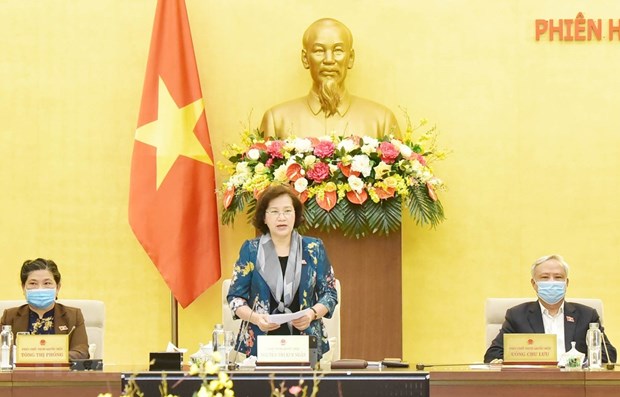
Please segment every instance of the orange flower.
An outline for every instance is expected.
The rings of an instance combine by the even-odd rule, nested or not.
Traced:
[[[322,208],[327,211],[329,211],[336,205],[337,201],[337,193],[334,191],[325,191],[322,199],[321,200],[317,194],[316,199],[316,201],[318,205]]]
[[[233,201],[235,193],[235,189],[233,185],[232,187],[227,188],[224,194],[223,201],[224,208],[227,209]]]
[[[363,189],[360,193],[354,192],[356,191],[351,191],[347,192],[347,198],[351,203],[356,204],[362,204],[367,200],[368,196],[367,192]]]
[[[374,189],[379,198],[383,200],[389,198],[394,197],[395,191],[395,189],[389,187],[385,189],[378,187]]]
[[[292,163],[294,164],[289,165],[286,171],[286,174],[289,179],[290,180],[294,182],[303,176],[302,171],[303,171],[302,166],[296,163]]]

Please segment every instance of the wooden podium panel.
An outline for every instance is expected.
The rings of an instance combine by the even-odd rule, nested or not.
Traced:
[[[345,237],[339,230],[327,233],[316,230],[310,230],[304,234],[321,238],[326,246],[327,254],[334,269],[336,278],[340,280],[342,291],[342,298],[340,303],[341,317],[341,358],[359,358],[376,361],[388,357],[402,357],[402,274],[401,269],[402,255],[400,230],[385,236],[372,235],[361,239]]]

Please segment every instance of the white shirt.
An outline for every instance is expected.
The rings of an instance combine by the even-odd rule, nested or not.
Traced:
[[[545,334],[553,334],[557,335],[556,342],[557,340],[557,357],[560,357],[566,352],[565,347],[564,318],[564,301],[555,316],[550,315],[549,311],[539,302],[541,309],[543,322],[544,326]]]

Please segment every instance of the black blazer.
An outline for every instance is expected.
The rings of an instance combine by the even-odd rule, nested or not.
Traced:
[[[534,301],[517,305],[507,310],[505,320],[499,333],[485,353],[484,362],[487,363],[495,359],[503,359],[503,333],[544,333],[544,327],[540,305],[538,301]],[[581,352],[587,354],[586,335],[590,323],[596,322],[600,324],[599,316],[596,310],[588,306],[576,303],[564,302],[564,333],[565,347],[566,351],[570,351],[572,341],[576,342],[576,349]],[[616,350],[611,344],[605,334],[605,341],[612,362],[616,362],[617,354]],[[608,362],[606,353],[603,347],[603,362]],[[600,330],[603,331],[602,325]]]

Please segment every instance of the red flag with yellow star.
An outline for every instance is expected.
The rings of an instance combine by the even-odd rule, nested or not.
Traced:
[[[137,238],[163,277],[178,302],[185,308],[221,277],[217,207],[213,157],[187,13],[184,0],[158,0],[138,122],[135,138],[131,169],[129,204],[129,222]]]

